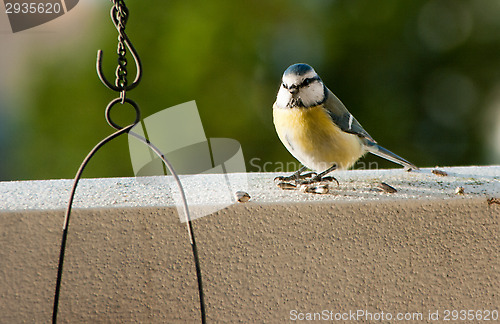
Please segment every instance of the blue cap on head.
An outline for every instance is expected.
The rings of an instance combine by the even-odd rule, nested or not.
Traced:
[[[300,76],[305,74],[308,72],[313,70],[314,69],[310,66],[306,64],[302,63],[298,63],[290,66],[285,70],[284,75],[293,74],[298,75]]]

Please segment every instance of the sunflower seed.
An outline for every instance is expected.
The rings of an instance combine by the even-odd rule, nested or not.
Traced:
[[[306,185],[302,185],[299,187],[300,191],[304,192],[305,193],[324,194],[326,194],[329,192],[329,188],[328,184],[323,184],[319,183],[321,184]]]
[[[487,198],[488,205],[496,204],[500,204],[500,198],[489,198],[488,200]]]
[[[432,173],[438,176],[448,176],[448,173],[447,172],[436,169],[432,170]]]
[[[387,193],[395,193],[398,191],[393,187],[384,182],[382,182],[377,185],[378,190],[379,189]]]
[[[296,185],[292,183],[288,182],[278,182],[277,185],[280,188],[284,190],[293,190],[297,189]]]
[[[235,197],[238,202],[243,203],[244,203],[250,200],[250,198],[251,198],[249,194],[243,191],[238,191],[235,193]]]

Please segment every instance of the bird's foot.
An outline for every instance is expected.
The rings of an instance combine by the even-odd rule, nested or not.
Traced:
[[[310,172],[302,175],[294,174],[290,176],[279,176],[274,179],[278,187],[284,190],[299,190],[303,192],[308,193],[325,194],[329,192],[329,183],[335,181],[339,188],[339,183],[337,179],[332,176],[328,176],[322,177],[314,172]]]
[[[293,174],[289,176],[279,176],[274,179],[274,181],[287,182],[296,182],[305,180],[310,179],[318,175],[314,172],[309,172],[300,175],[296,173]]]

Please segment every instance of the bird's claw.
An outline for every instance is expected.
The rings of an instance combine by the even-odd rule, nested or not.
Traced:
[[[340,186],[339,182],[335,177],[331,176],[319,177],[317,174],[316,176],[302,180],[297,180],[296,182],[301,185],[312,184],[317,184],[329,182],[336,182],[338,188]]]
[[[337,185],[337,187],[340,187],[339,181],[334,177],[332,176],[324,176],[326,177],[322,177],[321,180],[323,182],[331,182],[335,181]]]

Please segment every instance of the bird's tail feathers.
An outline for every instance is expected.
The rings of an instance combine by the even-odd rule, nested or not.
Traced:
[[[411,169],[415,170],[419,169],[415,165],[399,156],[392,152],[377,144],[378,143],[369,142],[367,146],[366,147],[368,151],[369,152],[383,158],[395,163],[403,166],[407,169]]]

